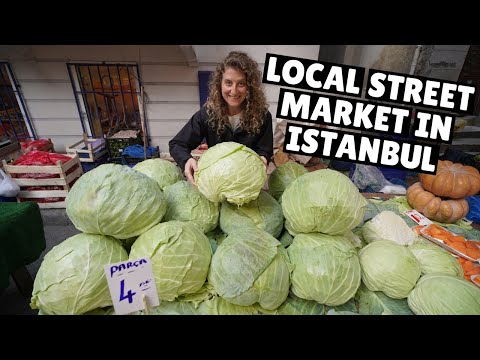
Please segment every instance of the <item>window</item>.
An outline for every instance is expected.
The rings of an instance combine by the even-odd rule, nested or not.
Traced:
[[[0,141],[23,141],[36,138],[34,131],[24,105],[24,102],[17,83],[9,64],[5,62],[0,62]]]
[[[137,65],[117,64],[67,64],[82,124],[83,131],[90,137],[109,137],[121,130],[138,130],[142,133],[142,120],[143,112],[139,104],[141,84]],[[148,138],[148,131],[145,126],[146,135]]]

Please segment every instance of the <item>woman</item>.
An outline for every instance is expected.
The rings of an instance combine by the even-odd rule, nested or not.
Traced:
[[[240,143],[254,150],[262,159],[266,166],[273,153],[273,142],[272,121],[262,84],[262,77],[257,63],[244,52],[233,51],[218,65],[209,85],[209,96],[203,108],[195,113],[189,121],[169,143],[169,152],[185,175],[188,181],[195,185],[193,174],[197,169],[196,160],[191,156],[191,152],[205,139],[210,147],[222,142],[232,141]]]

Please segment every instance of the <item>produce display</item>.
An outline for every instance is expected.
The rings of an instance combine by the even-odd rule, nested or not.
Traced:
[[[410,187],[407,196],[398,196],[388,200],[366,199],[347,175],[331,169],[319,169],[305,173],[293,164],[279,167],[269,192],[262,190],[267,183],[266,167],[256,153],[242,145],[230,142],[208,148],[201,156],[195,176],[197,189],[182,178],[176,181],[179,170],[159,162],[145,162],[145,172],[122,165],[102,165],[86,173],[75,183],[67,199],[67,216],[82,233],[67,239],[47,253],[35,279],[30,306],[45,315],[66,314],[115,315],[103,268],[110,263],[146,257],[150,259],[160,304],[152,308],[146,306],[132,315],[391,315],[480,314],[480,283],[476,285],[476,276],[480,275],[480,232],[461,219],[465,211],[455,215],[422,203],[416,196],[427,197],[420,181]],[[432,217],[440,211],[443,221],[425,229],[404,213],[413,208]],[[465,252],[473,262],[428,239],[431,234],[453,249]],[[462,202],[428,192],[441,201]]]

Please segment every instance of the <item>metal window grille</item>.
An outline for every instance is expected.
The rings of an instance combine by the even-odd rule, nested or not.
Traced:
[[[24,141],[30,139],[37,139],[36,135],[30,121],[20,89],[9,63],[5,62],[0,62],[0,139],[6,139],[12,141]]]
[[[72,63],[67,65],[83,130],[88,136],[106,138],[122,130],[137,130],[142,131],[141,117],[144,113],[139,100],[141,96],[141,81],[139,77],[138,65],[118,64],[96,64]],[[148,130],[145,123],[146,138],[148,139]]]

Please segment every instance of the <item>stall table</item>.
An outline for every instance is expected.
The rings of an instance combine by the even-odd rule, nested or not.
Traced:
[[[6,288],[9,284],[9,276],[11,275],[22,295],[30,297],[33,286],[33,281],[25,266],[37,260],[46,247],[42,218],[38,204],[34,202],[24,202],[20,203],[12,202],[0,202],[0,288]]]

